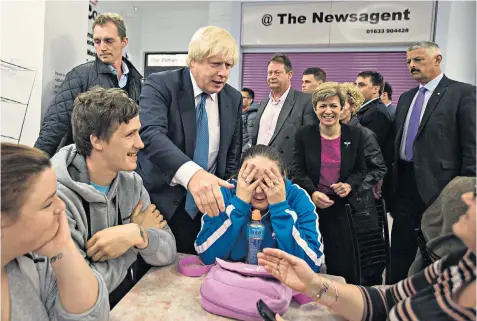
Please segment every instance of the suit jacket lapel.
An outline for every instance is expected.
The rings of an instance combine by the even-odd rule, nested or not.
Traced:
[[[293,108],[295,101],[294,96],[295,98],[295,90],[291,88],[284,103],[281,109],[277,122],[274,133],[271,139],[270,140],[269,145],[272,144],[278,133],[285,122],[289,114]]]
[[[229,96],[225,94],[224,90],[221,90],[218,95],[218,103],[220,126],[220,136],[219,153],[223,152],[228,153],[229,140],[232,136],[231,133],[235,128],[235,117],[233,108],[230,107],[231,103]],[[217,158],[220,159],[220,157]]]
[[[397,129],[395,140],[395,152],[397,156],[399,153],[405,122],[413,99],[418,90],[418,86],[410,92],[402,102],[402,103],[398,104],[399,111],[396,116],[395,121],[396,131]]]
[[[261,118],[266,107],[268,103],[269,99],[268,99],[261,102],[259,107],[257,113],[255,124],[253,130],[252,141],[252,145],[256,145],[257,144],[259,128]]]
[[[308,169],[310,172],[310,176],[316,188],[320,182],[321,172],[321,152],[322,148],[321,143],[321,136],[319,124],[316,124],[315,128],[316,130],[316,135],[312,135],[315,137],[304,137],[304,141],[306,145],[306,149],[309,149],[309,154],[307,151],[306,154],[307,164],[309,160],[309,162],[314,165]]]
[[[195,146],[196,138],[196,115],[194,93],[192,84],[190,76],[190,72],[188,68],[183,70],[182,79],[182,85],[181,92],[179,95],[179,106],[181,119],[184,132],[185,147],[185,151],[186,155],[192,159],[194,155]]]
[[[443,95],[445,91],[448,84],[448,78],[444,76],[439,83],[436,88],[433,92],[427,104],[425,109],[424,114],[420,123],[418,131],[416,135],[416,139],[419,136],[428,120],[430,116],[430,115],[436,107],[438,102]]]
[[[354,163],[355,156],[353,152],[356,146],[353,146],[350,128],[348,126],[341,124],[341,136],[340,149],[341,153],[340,172],[340,181],[342,182],[345,177],[350,173]]]

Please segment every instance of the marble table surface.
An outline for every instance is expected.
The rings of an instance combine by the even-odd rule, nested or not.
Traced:
[[[210,314],[201,307],[199,290],[205,276],[197,278],[187,277],[180,274],[177,269],[178,261],[186,255],[179,254],[175,263],[165,267],[151,269],[136,285],[115,307],[110,314],[110,321],[156,321],[163,320],[167,321],[184,320],[198,321],[207,320],[229,320],[231,319]],[[332,315],[327,308],[315,303],[309,303],[300,306],[293,300],[288,311],[282,316],[288,321],[314,320],[341,321],[345,319],[336,315]]]

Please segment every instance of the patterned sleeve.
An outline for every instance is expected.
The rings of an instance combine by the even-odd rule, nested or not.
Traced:
[[[363,321],[370,321],[385,320],[391,309],[399,302],[414,295],[419,291],[424,288],[435,283],[440,273],[442,264],[442,260],[439,260],[419,273],[397,283],[397,284],[390,286],[384,286],[364,287],[358,286],[362,294],[364,302]]]

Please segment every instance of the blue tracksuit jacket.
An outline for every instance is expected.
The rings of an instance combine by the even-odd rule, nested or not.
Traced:
[[[271,205],[268,213],[262,216],[262,222],[265,227],[264,239],[262,243],[262,247],[278,248],[297,257],[304,259],[315,272],[319,272],[322,262],[323,250],[321,234],[319,230],[318,217],[315,206],[308,195],[301,187],[286,180],[286,201]],[[244,202],[235,196],[235,189],[221,188],[226,207],[226,211],[215,217],[202,216],[202,226],[195,242],[195,248],[201,259],[206,264],[213,264],[217,258],[233,261],[245,261],[248,251],[248,245],[247,226],[251,219],[251,205]],[[236,181],[231,181],[236,187]]]

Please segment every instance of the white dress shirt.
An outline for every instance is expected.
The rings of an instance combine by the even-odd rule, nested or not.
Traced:
[[[420,120],[421,121],[423,116],[429,100],[432,94],[443,77],[443,73],[427,83],[426,85],[422,86],[422,84],[419,85],[419,89],[424,87],[428,90],[425,92],[424,101],[421,109]],[[400,158],[403,160],[407,160],[405,153],[405,145],[408,127],[409,122],[412,111],[414,107],[415,101],[420,91],[418,90],[413,99],[410,107],[407,114],[403,130],[403,133],[401,141],[400,152]]]
[[[290,90],[290,86],[285,93],[276,101],[274,100],[271,91],[269,95],[269,100],[260,120],[258,136],[257,140],[257,144],[268,145],[275,131],[279,115]]]
[[[368,101],[361,105],[360,109],[364,107],[374,101],[378,99],[379,97],[372,99]]]
[[[123,60],[122,62],[122,72],[121,78],[118,78],[118,82],[119,88],[123,88],[126,86],[128,78],[129,70],[127,65]],[[113,65],[109,64],[108,65],[108,66],[112,72],[117,78],[118,75],[117,70],[115,69]]]
[[[217,167],[217,158],[219,150],[220,140],[220,125],[218,101],[218,96],[217,93],[210,95],[209,94],[206,100],[206,108],[208,121],[209,141],[208,168],[208,172],[214,174]],[[193,175],[198,171],[202,169],[200,166],[192,161],[189,161],[181,166],[174,175],[170,185],[173,186],[179,184],[187,189],[188,184]],[[200,101],[200,97],[203,92],[198,86],[191,72],[190,73],[194,94],[196,108]]]

